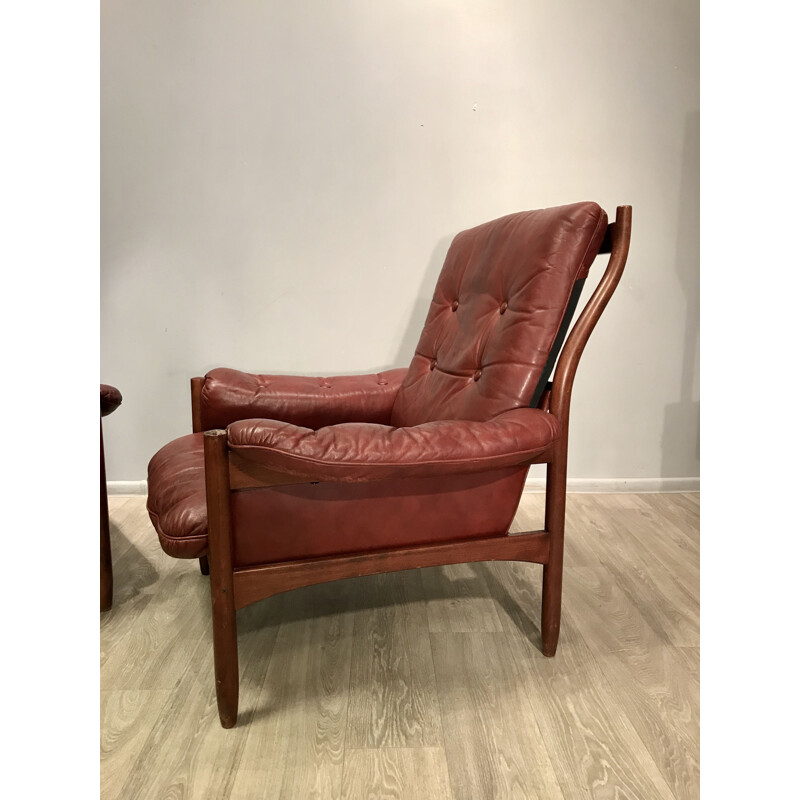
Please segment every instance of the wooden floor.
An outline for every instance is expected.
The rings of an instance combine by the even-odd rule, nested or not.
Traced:
[[[103,800],[267,798],[425,798],[669,799],[699,798],[699,496],[695,494],[591,495],[568,495],[563,620],[559,651],[553,660],[541,656],[539,630],[541,567],[533,564],[485,563],[419,570],[341,581],[282,594],[238,612],[241,686],[239,724],[230,731],[219,726],[214,695],[209,584],[195,561],[175,560],[163,554],[145,511],[145,497],[110,497],[115,579],[114,608],[101,616],[101,783]],[[542,527],[543,494],[524,495],[514,530]]]

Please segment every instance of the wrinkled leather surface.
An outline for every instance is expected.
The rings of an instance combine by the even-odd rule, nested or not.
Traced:
[[[516,511],[528,467],[515,467],[488,473],[449,475],[356,483],[333,483],[307,484],[234,492],[232,499],[232,519],[234,531],[234,565],[244,566],[337,554],[352,553],[504,534],[508,531]]]
[[[204,430],[223,428],[238,420],[257,418],[280,420],[312,429],[352,421],[388,424],[398,389],[406,372],[405,367],[376,374],[324,378],[251,374],[227,368],[219,368],[207,373],[201,396],[201,422]]]
[[[154,455],[148,466],[148,490],[147,509],[164,551],[173,557],[192,558],[207,554],[207,517],[205,483],[203,433],[182,436],[166,445]]]
[[[380,480],[392,478],[487,471],[522,464],[544,451],[559,436],[558,424],[554,417],[538,409],[518,408],[485,422],[454,420],[436,421],[409,428],[400,428],[364,423],[341,424],[313,430],[274,420],[243,420],[228,427],[228,446],[236,453],[276,471],[309,480],[350,482]]]
[[[529,404],[560,325],[575,279],[586,277],[607,229],[607,214],[595,203],[585,202],[561,207],[513,214],[457,234],[449,248],[415,355],[399,390],[390,423],[396,427],[412,426],[438,419],[487,420],[503,412]]]
[[[527,470],[524,466],[471,474],[442,475],[356,483],[331,483],[305,484],[232,492],[231,507],[234,535],[234,562],[237,567],[278,561],[492,535],[507,532],[517,508]],[[204,474],[203,434],[191,434],[170,442],[151,459],[148,470],[148,511],[164,551],[175,558],[195,558],[208,554],[208,532]]]
[[[101,417],[105,416],[113,412],[122,403],[122,396],[119,390],[115,387],[108,385],[100,384],[100,413]]]

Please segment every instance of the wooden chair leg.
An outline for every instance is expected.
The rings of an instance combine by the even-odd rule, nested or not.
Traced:
[[[553,657],[556,653],[560,631],[562,574],[561,565],[556,568],[551,564],[544,565],[543,574],[543,599],[541,623],[542,631],[542,652],[547,657]]]
[[[560,630],[563,565],[564,530],[566,491],[566,475],[565,458],[547,465],[547,486],[545,520],[545,528],[549,532],[550,544],[548,563],[544,565],[543,574],[541,628],[543,652],[546,657],[553,657],[557,649]]]
[[[113,600],[113,577],[110,538],[110,529],[107,494],[102,427],[102,420],[100,426],[100,612],[106,611],[111,608]]]
[[[212,601],[212,614],[214,657],[217,703],[220,721],[223,728],[231,728],[235,726],[238,714],[239,681],[238,666],[238,653],[236,613],[232,602],[216,602]]]
[[[229,475],[226,432],[222,430],[206,432],[204,438],[210,557],[213,641],[217,702],[220,721],[224,728],[232,728],[237,721],[239,686],[237,629],[233,587]]]
[[[210,574],[208,558],[207,556],[203,556],[199,558],[199,563],[201,574],[208,576]]]

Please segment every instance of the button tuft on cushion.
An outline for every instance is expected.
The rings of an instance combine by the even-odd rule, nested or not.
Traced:
[[[576,279],[584,277],[600,246],[607,228],[607,215],[596,203],[585,203],[508,215],[457,234],[449,247],[423,330],[416,348],[418,366],[407,373],[395,399],[390,420],[395,427],[410,427],[438,419],[489,419],[506,409],[529,406],[532,391],[545,369]],[[484,363],[493,366],[481,384],[482,391],[458,391],[472,383],[474,372]],[[436,379],[419,381],[419,373],[434,356],[439,359]],[[465,297],[465,305],[454,312],[455,301]],[[505,321],[512,307],[514,313]]]
[[[452,301],[451,307],[452,311],[456,311],[459,306],[459,301],[456,299]]]
[[[432,360],[430,366],[430,370],[432,371],[436,368],[437,364],[436,359]]]
[[[475,372],[473,377],[474,381],[478,381],[480,378],[482,373],[481,369],[479,369]]]

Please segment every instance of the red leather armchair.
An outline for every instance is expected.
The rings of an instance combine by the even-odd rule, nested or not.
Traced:
[[[148,509],[164,551],[176,557],[199,558],[204,572],[210,567],[217,701],[223,727],[235,725],[238,703],[237,609],[288,589],[335,579],[417,567],[486,560],[522,560],[543,564],[542,642],[545,655],[554,656],[559,635],[569,409],[574,373],[587,340],[622,275],[630,241],[631,207],[621,206],[612,225],[599,205],[588,202],[506,216],[458,234],[448,251],[416,352],[409,367],[366,376],[311,378],[251,374],[220,368],[192,381],[193,433],[169,443],[154,456],[149,467]],[[530,464],[547,463],[545,530],[508,536]],[[608,268],[560,351],[587,270],[599,252],[611,253]],[[553,382],[547,380],[558,357]]]

